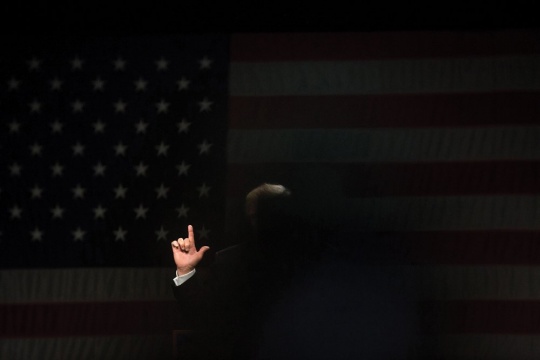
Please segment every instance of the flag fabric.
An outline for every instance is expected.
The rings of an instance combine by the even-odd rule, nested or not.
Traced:
[[[427,338],[415,346],[439,359],[532,359],[540,354],[540,300],[540,200],[538,196],[540,180],[540,33],[534,31],[409,32],[234,34],[231,40],[230,59],[227,208],[232,209],[241,204],[245,191],[263,182],[278,182],[308,189],[322,206],[305,209],[340,229],[351,228],[361,242],[363,231],[379,241],[390,239],[404,245],[416,277],[420,299],[420,324]],[[337,237],[336,242],[351,240]]]
[[[169,358],[172,350],[172,330],[179,326],[170,286],[175,271],[169,241],[187,235],[187,224],[193,224],[200,244],[218,246],[224,223],[226,156],[228,35],[180,35],[174,36],[98,37],[61,37],[25,42],[4,50],[0,63],[0,310],[0,359],[146,359]]]

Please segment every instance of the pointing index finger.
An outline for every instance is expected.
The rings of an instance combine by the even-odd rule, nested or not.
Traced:
[[[192,225],[188,225],[188,237],[191,243],[195,248],[195,240],[194,233]]]

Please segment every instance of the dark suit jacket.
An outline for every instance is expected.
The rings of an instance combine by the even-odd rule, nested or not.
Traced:
[[[282,282],[280,278],[275,276],[278,272],[273,270],[260,267],[252,260],[252,250],[248,244],[243,243],[223,250],[216,253],[214,263],[208,268],[197,269],[196,274],[180,286],[173,286],[173,292],[181,307],[182,312],[198,335],[192,338],[193,349],[189,350],[189,358],[198,359],[255,359],[261,328],[271,305],[280,292],[279,288]]]
[[[357,241],[355,246],[348,245],[341,248],[326,247],[323,258],[304,263],[301,268],[281,270],[275,267],[266,272],[264,267],[258,268],[252,260],[250,246],[242,244],[217,253],[215,263],[211,268],[198,270],[195,276],[182,285],[173,289],[186,315],[190,315],[193,327],[200,332],[193,354],[185,358],[228,359],[405,359],[415,358],[414,349],[417,333],[415,305],[412,292],[414,278],[402,270],[401,264],[390,258],[387,248],[377,249],[380,245],[378,239]]]

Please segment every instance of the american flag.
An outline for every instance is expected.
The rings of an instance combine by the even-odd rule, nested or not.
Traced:
[[[170,281],[173,270],[168,240],[183,233],[188,220],[199,232],[199,238],[218,248],[248,189],[265,181],[310,189],[319,196],[309,212],[362,240],[362,231],[384,243],[395,240],[405,246],[417,277],[425,341],[410,345],[430,350],[432,359],[531,359],[539,354],[539,253],[540,203],[538,196],[540,146],[539,131],[540,48],[539,33],[532,31],[450,32],[276,33],[233,34],[221,37],[169,37],[68,40],[33,45],[2,59],[2,116],[1,251],[2,267],[0,286],[2,336],[0,348],[1,358],[73,358],[154,358],[152,351],[170,346],[165,332],[170,330]],[[182,162],[189,166],[187,177],[182,172]],[[190,89],[181,89],[184,76]],[[147,133],[138,133],[147,124]]]
[[[224,223],[227,107],[228,36],[183,35],[178,36],[96,37],[56,37],[40,43],[26,43],[4,50],[0,65],[0,169],[0,334],[0,359],[65,358],[92,359],[159,358],[171,353],[171,330],[177,327],[170,285],[175,272],[169,242],[187,234],[187,224],[193,224],[200,244],[219,246]]]

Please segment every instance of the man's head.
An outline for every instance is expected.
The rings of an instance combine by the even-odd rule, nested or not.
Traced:
[[[256,229],[261,217],[267,212],[269,205],[282,202],[287,198],[291,196],[291,191],[283,186],[284,185],[263,183],[250,191],[246,197],[246,213],[254,229]]]
[[[261,257],[255,258],[262,263],[269,265],[274,269],[278,266],[285,268],[292,274],[292,268],[308,264],[319,257],[320,245],[320,236],[317,225],[309,216],[307,210],[312,203],[301,197],[302,189],[298,189],[298,193],[290,190],[283,185],[265,183],[250,191],[246,197],[246,213],[251,223],[253,232],[252,237],[252,244]]]
[[[250,191],[246,197],[246,213],[252,226],[252,243],[265,261],[276,261],[277,258],[281,261],[288,261],[284,253],[284,248],[290,249],[294,248],[298,243],[298,229],[300,225],[297,220],[294,202],[294,198],[290,190],[282,185],[265,183]]]

